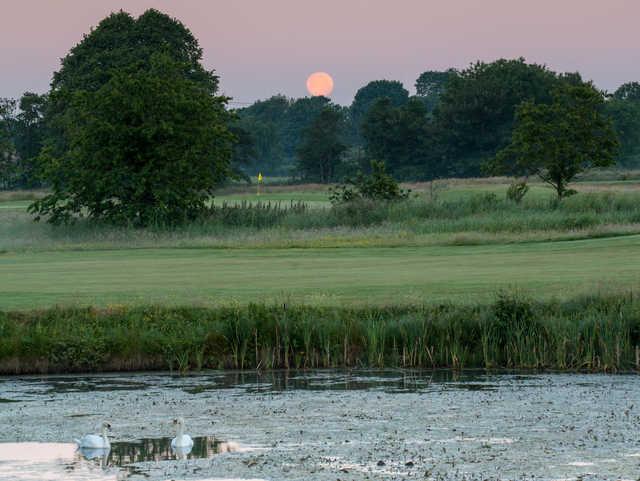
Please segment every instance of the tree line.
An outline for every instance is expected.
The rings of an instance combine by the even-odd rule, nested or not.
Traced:
[[[574,95],[587,92],[597,104],[592,106],[604,120],[610,122],[620,145],[614,155],[617,165],[627,168],[640,167],[640,82],[626,83],[611,94],[599,90],[576,73],[555,73],[544,65],[532,64],[520,59],[501,59],[490,63],[478,62],[463,70],[426,71],[415,82],[416,94],[411,97],[400,81],[380,80],[370,82],[359,90],[350,106],[345,107],[334,104],[327,98],[288,99],[278,95],[237,111],[238,124],[254,142],[255,150],[243,159],[249,170],[268,172],[278,175],[292,175],[306,181],[333,182],[367,167],[372,159],[383,161],[392,175],[400,180],[428,180],[447,177],[476,177],[496,172],[495,157],[511,143],[520,107],[524,104],[549,105],[572,89]],[[324,129],[317,129],[322,111],[325,119]]]
[[[48,194],[29,207],[36,219],[43,217],[54,223],[66,223],[82,217],[139,225],[182,222],[205,212],[214,188],[231,179],[242,179],[257,174],[292,176],[302,181],[329,183],[351,178],[376,166],[399,180],[426,180],[444,177],[465,177],[501,173],[526,176],[537,175],[555,187],[559,197],[572,193],[566,186],[577,173],[591,166],[618,164],[627,167],[640,166],[640,83],[627,83],[611,94],[600,91],[576,73],[555,73],[543,65],[527,63],[524,58],[475,63],[464,70],[426,71],[416,80],[416,95],[411,96],[400,81],[374,80],[358,90],[350,106],[340,106],[323,97],[288,98],[280,94],[238,110],[229,109],[228,98],[218,93],[219,75],[202,66],[202,51],[195,36],[179,21],[151,8],[137,18],[121,10],[106,17],[65,55],[46,95],[26,92],[19,101],[0,100],[0,189],[47,187]]]

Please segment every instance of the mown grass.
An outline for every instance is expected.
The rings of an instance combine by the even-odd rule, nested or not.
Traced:
[[[0,309],[26,309],[56,305],[94,305],[104,307],[111,304],[224,305],[235,303],[283,301],[316,305],[375,305],[428,303],[444,301],[469,302],[485,300],[500,288],[518,286],[537,298],[566,297],[587,292],[605,292],[637,288],[640,284],[640,269],[637,261],[640,250],[640,236],[631,236],[573,241],[495,245],[376,248],[372,247],[261,249],[127,249],[68,251],[8,252],[0,255]]]
[[[187,370],[211,368],[260,369],[287,368],[373,367],[468,368],[512,368],[611,371],[637,369],[640,338],[640,300],[631,295],[583,297],[567,301],[532,302],[517,292],[501,293],[493,302],[465,305],[446,303],[438,305],[347,308],[309,306],[253,304],[214,308],[171,308],[154,306],[100,310],[93,308],[54,309],[39,311],[0,313],[0,372],[7,374],[153,369]]]

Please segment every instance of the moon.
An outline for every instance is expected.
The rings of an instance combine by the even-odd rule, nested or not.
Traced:
[[[306,83],[307,89],[309,93],[313,96],[329,96],[333,90],[334,84],[332,77],[328,73],[324,72],[315,72],[308,77]]]

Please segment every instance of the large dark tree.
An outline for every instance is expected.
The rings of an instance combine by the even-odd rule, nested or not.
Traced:
[[[525,101],[533,101],[537,103],[550,103],[552,90],[561,82],[555,74],[544,66],[533,64],[527,64],[523,58],[514,60],[500,60],[490,63],[479,62],[449,78],[446,89],[442,92],[435,114],[435,119],[440,145],[437,149],[450,165],[449,171],[454,175],[465,176],[479,175],[481,166],[485,160],[493,157],[496,153],[510,142],[515,116],[516,107]]]
[[[335,106],[326,106],[317,117],[303,132],[302,142],[298,149],[298,171],[301,177],[306,180],[327,183],[335,180],[336,170],[341,161],[341,156],[347,148],[341,139],[344,129],[344,115],[341,109]]]
[[[614,163],[618,143],[611,121],[603,114],[604,106],[604,96],[590,85],[571,86],[565,85],[554,91],[552,104],[545,104],[528,101],[520,105],[517,110],[516,121],[511,144],[499,153],[494,164],[497,169],[526,175],[535,174],[555,189],[558,199],[573,193],[567,186],[577,174],[591,167],[609,166]]]
[[[195,38],[182,23],[155,10],[149,10],[136,19],[121,11],[106,18],[63,58],[61,71],[55,73],[49,98],[48,123],[52,133],[41,156],[44,177],[52,188],[52,193],[32,206],[31,211],[54,222],[66,222],[80,215],[122,223],[146,224],[179,222],[194,216],[203,208],[215,185],[229,176],[233,137],[228,130],[229,116],[225,108],[227,98],[217,96],[218,78],[200,64],[202,53]]]

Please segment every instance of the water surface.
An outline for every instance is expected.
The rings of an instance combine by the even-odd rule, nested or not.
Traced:
[[[0,378],[0,480],[179,479],[351,480],[355,479],[510,480],[637,480],[640,476],[640,377],[632,375],[537,374],[434,371],[363,370],[255,373],[211,372],[182,377],[165,374],[145,374]],[[72,440],[89,431],[104,419],[113,425],[112,449],[107,455],[87,456],[75,450]],[[173,453],[170,444],[175,416],[185,417],[187,431],[196,441],[192,453]]]

